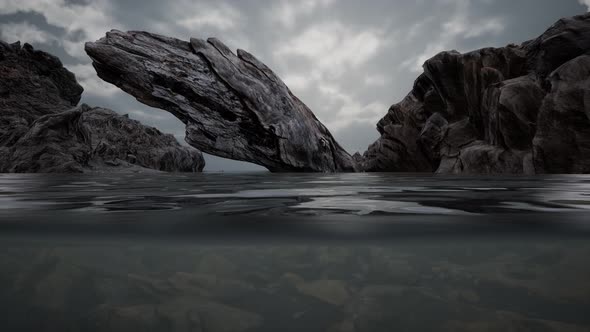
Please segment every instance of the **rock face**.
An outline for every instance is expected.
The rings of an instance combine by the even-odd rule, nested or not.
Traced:
[[[0,43],[0,134],[0,172],[71,172],[127,170],[196,171],[202,170],[204,163],[201,153],[189,147],[182,147],[172,135],[164,134],[155,129],[103,108],[91,108],[85,105],[77,106],[83,89],[76,81],[74,75],[65,69],[57,58],[44,52],[35,50],[29,45]]]
[[[129,119],[126,115],[122,116],[113,111],[102,108],[93,108],[86,112],[83,112],[81,118],[90,133],[90,139],[94,161],[90,162],[100,165],[106,163],[117,166],[128,165],[134,165],[146,168],[169,172],[200,172],[206,164],[201,153],[194,148],[181,146],[173,135],[160,132],[157,128],[146,126],[135,120]]]
[[[76,81],[74,75],[63,67],[59,59],[47,53],[34,50],[28,43],[21,47],[20,43],[8,44],[0,41],[0,102],[0,146],[11,144],[28,130],[30,124],[40,117],[49,114],[54,114],[75,107],[80,100],[83,89]]]
[[[236,55],[217,39],[192,39],[188,42],[144,32],[124,32],[113,30],[100,40],[86,44],[86,51],[93,60],[93,64],[99,76],[137,98],[142,103],[168,111],[180,119],[186,126],[186,142],[205,152],[222,157],[251,162],[267,167],[271,171],[306,171],[317,172],[354,171],[355,164],[349,154],[339,146],[327,129],[269,68],[250,54],[240,49]]]
[[[364,171],[393,171],[457,173],[589,173],[590,167],[590,13],[579,16],[560,20],[538,38],[518,46],[513,44],[503,48],[487,48],[464,54],[453,51],[440,53],[424,63],[424,72],[415,82],[413,89],[403,101],[392,106],[385,117],[376,125],[381,136],[365,153],[362,158],[354,157]]]

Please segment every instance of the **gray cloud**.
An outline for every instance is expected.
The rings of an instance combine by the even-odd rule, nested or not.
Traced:
[[[587,10],[588,0],[427,0],[405,1],[378,0],[368,1],[344,0],[251,0],[247,1],[215,0],[194,1],[190,0],[3,0],[0,4],[0,37],[9,42],[21,39],[60,57],[66,66],[75,73],[85,89],[83,103],[107,107],[173,134],[183,143],[184,129],[181,123],[168,113],[145,106],[119,90],[97,78],[83,49],[83,41],[99,39],[109,29],[144,30],[180,38],[216,36],[232,48],[243,48],[253,53],[277,72],[326,125],[349,152],[362,151],[378,136],[374,125],[392,103],[399,101],[410,89],[423,61],[442,50],[451,49],[466,51],[486,46],[501,46],[530,39],[538,35],[560,17],[576,15]],[[207,156],[207,171],[260,170],[257,166]]]

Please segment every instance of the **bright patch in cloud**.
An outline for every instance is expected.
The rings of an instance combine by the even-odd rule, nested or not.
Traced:
[[[317,68],[323,74],[328,74],[333,77],[338,77],[347,71],[367,62],[371,58],[376,55],[379,49],[382,45],[382,40],[379,33],[372,30],[364,30],[356,31],[349,28],[338,22],[330,22],[313,26],[307,29],[301,34],[286,42],[280,45],[274,53],[275,57],[279,58],[289,56],[300,56],[308,59],[313,67]]]
[[[92,95],[100,97],[111,97],[118,93],[119,89],[115,86],[107,83],[98,77],[92,65],[88,64],[80,64],[78,65],[73,65],[67,66],[67,69],[73,72],[76,76],[78,83],[83,86],[85,95]]]
[[[456,6],[454,15],[440,26],[440,33],[432,38],[432,42],[427,44],[423,52],[403,62],[401,67],[417,73],[422,72],[422,66],[425,61],[442,51],[454,49],[460,39],[464,39],[480,37],[486,35],[497,35],[505,31],[505,23],[503,19],[498,17],[486,18],[480,18],[473,21],[469,19],[469,9],[471,1],[461,0],[453,1],[447,0],[443,2]]]
[[[384,86],[389,84],[391,79],[390,77],[384,75],[378,74],[374,74],[376,75],[369,75],[365,76],[364,80],[364,84],[368,86]]]
[[[289,1],[284,0],[273,6],[268,14],[271,21],[278,23],[288,28],[294,27],[298,18],[305,15],[309,15],[320,9],[324,9],[333,4],[336,0],[300,0],[296,1],[288,0]]]
[[[82,59],[87,59],[84,49],[83,41],[94,40],[104,35],[106,30],[119,27],[109,17],[110,2],[106,0],[97,0],[84,4],[76,4],[68,3],[64,0],[2,0],[0,3],[0,14],[13,14],[19,12],[34,12],[43,15],[49,24],[62,28],[67,32],[63,42],[64,49],[72,56]],[[73,39],[72,36],[78,36]]]
[[[214,5],[205,4],[194,2],[189,2],[183,6],[175,7],[182,9],[177,12],[180,18],[177,22],[181,26],[189,30],[196,30],[204,26],[208,26],[213,27],[219,30],[227,30],[235,28],[241,20],[241,15],[235,8],[227,4],[222,3]]]
[[[590,0],[579,0],[579,3],[583,5],[586,5],[588,7],[588,11],[590,11]]]
[[[307,88],[311,82],[312,81],[308,78],[302,75],[292,74],[289,75],[284,77],[283,80],[284,82],[290,89],[295,90],[303,90]]]
[[[343,92],[338,86],[325,84],[319,87],[318,90],[322,95],[323,99],[327,101],[325,108],[331,109],[331,117],[325,121],[326,126],[332,131],[337,131],[355,122],[363,122],[376,123],[383,115],[387,110],[387,106],[381,102],[375,101],[365,104],[362,103],[349,94]]]

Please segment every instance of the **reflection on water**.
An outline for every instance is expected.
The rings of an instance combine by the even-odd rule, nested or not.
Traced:
[[[3,331],[358,331],[590,331],[590,276],[587,210],[590,206],[590,176],[504,177],[458,177],[370,174],[252,174],[136,175],[0,175],[0,326]]]

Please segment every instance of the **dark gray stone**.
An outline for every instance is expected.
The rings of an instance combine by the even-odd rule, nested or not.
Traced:
[[[10,45],[0,41],[0,123],[0,172],[56,172],[63,173],[97,171],[201,171],[204,166],[204,160],[201,153],[193,148],[181,146],[172,135],[162,133],[155,129],[106,109],[84,106],[76,107],[83,89],[76,81],[74,75],[65,69],[57,58],[44,52],[36,50],[26,43],[22,48],[19,43]]]
[[[272,172],[289,171],[331,172],[338,171],[354,171],[355,164],[351,157],[334,139],[328,130],[267,66],[245,51],[239,49],[236,55],[218,40],[212,38],[207,40],[193,39],[189,42],[144,32],[124,32],[113,30],[102,39],[87,43],[85,48],[99,76],[137,98],[142,103],[168,111],[180,119],[186,126],[186,142],[205,152],[222,157],[255,163],[266,167]]]
[[[553,72],[549,78],[552,89],[544,100],[540,110],[536,135],[534,139],[534,161],[535,169],[540,173],[590,173],[590,56],[582,55],[566,63]]]
[[[498,48],[487,48],[463,54],[455,51],[440,53],[424,63],[424,72],[416,81],[410,94],[401,102],[392,106],[376,127],[382,135],[357,162],[365,171],[436,171],[440,173],[590,173],[590,24],[590,13],[560,20],[537,39],[522,44]]]

